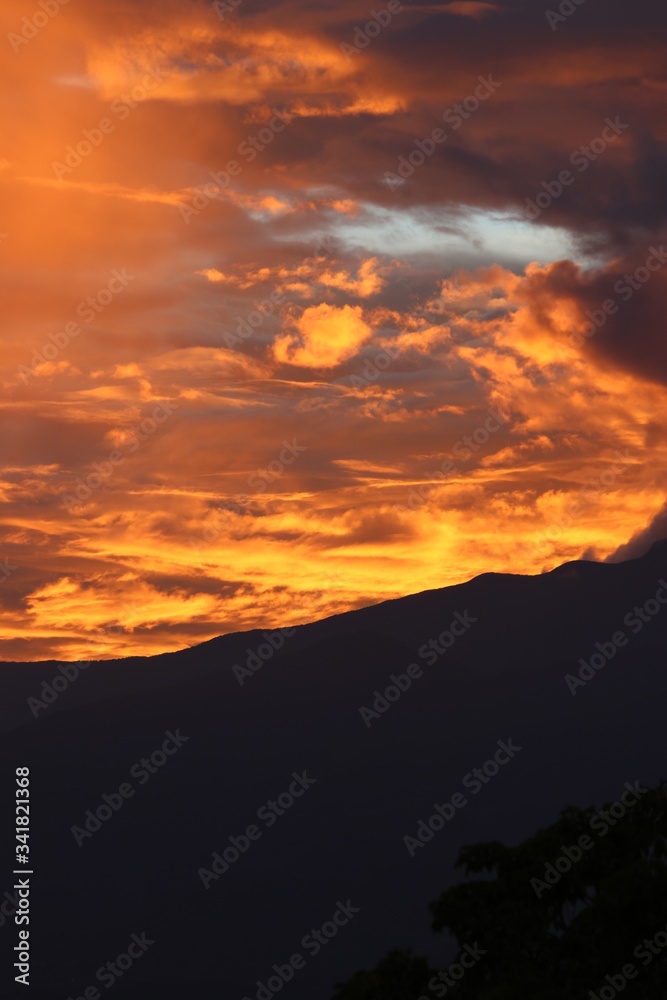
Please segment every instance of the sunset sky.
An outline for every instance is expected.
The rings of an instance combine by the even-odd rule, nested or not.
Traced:
[[[292,625],[393,597],[457,583],[485,571],[539,573],[572,558],[608,559],[639,532],[665,535],[667,360],[664,335],[667,265],[667,73],[664,7],[657,2],[561,4],[571,14],[548,17],[541,2],[380,3],[243,0],[239,3],[6,0],[2,8],[2,354],[0,657],[5,660],[82,659],[164,652],[240,629]]]

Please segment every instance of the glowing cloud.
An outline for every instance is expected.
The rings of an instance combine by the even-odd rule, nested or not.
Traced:
[[[369,339],[372,333],[370,326],[364,321],[361,307],[345,305],[341,308],[324,303],[306,309],[296,322],[296,332],[283,334],[276,339],[274,346],[274,355],[278,361],[303,367],[322,368],[332,368],[355,355],[363,343]]]

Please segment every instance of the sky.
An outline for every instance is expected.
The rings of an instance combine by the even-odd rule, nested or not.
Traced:
[[[667,531],[666,423],[667,167],[665,17],[660,3],[563,2],[547,9],[537,2],[332,3],[261,0],[227,2],[6,0],[2,8],[1,272],[0,659],[95,659],[173,651],[234,630],[286,627],[406,594],[456,584],[484,572],[541,573],[571,559],[635,556]]]

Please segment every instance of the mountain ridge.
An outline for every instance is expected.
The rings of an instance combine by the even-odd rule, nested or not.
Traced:
[[[158,995],[167,1000],[195,987],[199,996],[219,996],[209,985],[224,979],[224,996],[255,998],[258,982],[298,949],[304,931],[329,919],[338,898],[362,908],[346,932],[290,983],[289,1000],[330,1000],[333,983],[377,962],[394,944],[412,947],[442,968],[453,958],[453,942],[432,935],[426,904],[461,876],[454,863],[462,845],[493,839],[515,844],[553,821],[563,807],[615,801],[627,780],[655,784],[667,774],[663,707],[667,698],[667,614],[659,602],[636,633],[623,619],[650,602],[667,570],[667,543],[660,543],[639,559],[608,565],[579,560],[538,576],[483,574],[460,585],[416,594],[302,625],[241,683],[234,668],[266,641],[262,629],[222,636],[178,653],[92,664],[34,718],[26,702],[58,668],[21,664],[0,670],[2,736],[13,760],[30,765],[34,801],[39,805],[32,844],[45,877],[36,912],[37,956],[35,983],[48,997],[81,996],[96,968],[119,951],[131,932],[145,930],[158,941],[138,966],[131,983],[116,985],[119,997]],[[470,800],[455,821],[411,857],[403,842],[433,810],[461,787],[461,777],[489,758],[500,739],[522,747],[513,762]],[[238,862],[205,889],[198,874],[253,822],[262,803],[276,798],[303,769],[317,782]],[[160,747],[167,731],[188,737],[183,747],[129,801],[78,846],[71,832],[131,775],[133,764]],[[628,632],[628,643],[599,660],[620,628]],[[565,678],[581,671],[583,659],[588,679],[572,692]],[[224,967],[217,958],[223,939]]]

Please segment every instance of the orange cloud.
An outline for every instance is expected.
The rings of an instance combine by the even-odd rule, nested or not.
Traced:
[[[296,329],[294,333],[281,334],[274,343],[274,355],[278,361],[303,367],[330,368],[354,356],[362,344],[369,339],[372,333],[370,326],[364,321],[361,308],[346,305],[341,308],[323,303],[306,309],[295,323]]]
[[[649,3],[635,5],[631,24],[621,9],[581,12],[574,30],[552,34],[544,16],[526,17],[525,4],[417,3],[349,60],[340,49],[362,19],[355,2],[244,4],[222,22],[209,2],[102,0],[95,4],[65,4],[57,16],[4,60],[1,234],[3,317],[0,363],[0,562],[16,567],[0,587],[0,657],[25,659],[161,652],[242,628],[291,624],[490,571],[534,573],[592,550],[601,558],[615,551],[662,510],[667,489],[667,354],[664,331],[667,267],[643,274],[650,246],[661,247],[667,214],[665,194],[664,54]],[[599,134],[606,114],[632,126],[529,226],[524,203],[567,166],[570,152]],[[442,124],[448,136],[399,189],[391,192],[382,178]],[[472,97],[457,129],[442,117],[491,73],[503,86],[477,109]],[[137,276],[114,301],[96,299],[114,268]],[[20,31],[26,4],[8,0],[2,11],[6,33]],[[572,339],[611,298],[620,307],[587,335]],[[274,140],[266,135],[276,107],[292,118]],[[201,191],[232,162],[239,164],[209,197]],[[198,193],[204,204],[185,224],[182,211]],[[77,164],[59,181],[52,165],[66,159]],[[80,312],[90,298],[101,307],[89,324]],[[152,415],[160,403],[174,409],[159,425]],[[161,76],[158,87],[143,86],[150,68]]]

